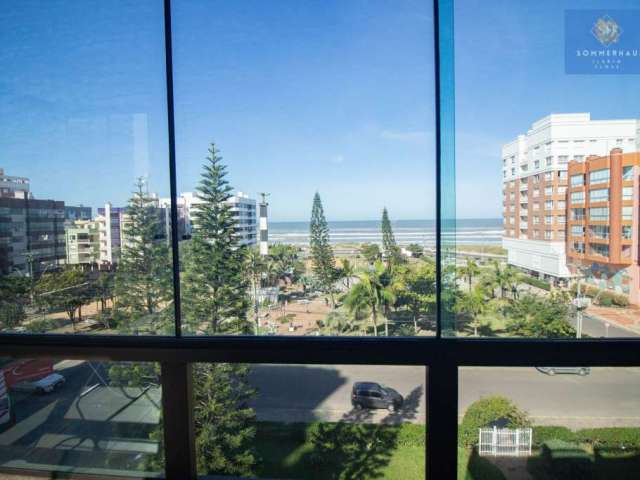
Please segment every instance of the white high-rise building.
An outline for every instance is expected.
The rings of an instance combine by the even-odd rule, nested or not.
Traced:
[[[590,155],[606,156],[613,148],[620,148],[625,152],[639,151],[640,120],[634,119],[610,120],[592,120],[589,113],[573,113],[569,114],[552,114],[535,122],[528,131],[502,147],[504,247],[508,253],[508,263],[553,280],[565,279],[571,277],[567,262],[565,248],[565,230],[567,211],[566,199],[567,183],[567,165],[570,160],[582,161]]]
[[[241,192],[238,192],[229,198],[226,202],[230,207],[236,223],[236,234],[240,245],[252,246],[257,244],[257,223],[256,200]],[[179,238],[190,238],[196,225],[196,221],[195,214],[201,201],[195,192],[184,192],[177,196],[177,201],[179,232]],[[159,206],[170,210],[171,203],[169,198],[161,198],[159,201]]]

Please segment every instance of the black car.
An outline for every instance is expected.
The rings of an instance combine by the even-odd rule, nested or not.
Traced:
[[[373,382],[357,382],[353,384],[351,399],[353,407],[358,408],[383,409],[387,409],[391,411],[395,411],[401,407],[404,399],[396,390]]]

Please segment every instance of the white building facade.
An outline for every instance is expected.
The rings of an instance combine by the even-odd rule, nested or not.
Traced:
[[[566,193],[568,184],[567,167],[569,160],[583,161],[590,155],[606,156],[613,148],[621,148],[625,153],[639,150],[640,120],[634,119],[612,120],[592,120],[589,113],[573,113],[569,114],[552,114],[535,122],[528,131],[502,147],[503,203],[503,220],[504,224],[503,247],[508,251],[508,263],[554,281],[571,278],[571,274],[567,264],[565,245],[565,228],[567,217]]]
[[[253,246],[257,244],[257,219],[256,200],[241,192],[238,192],[229,198],[225,203],[231,207],[231,211],[235,221],[235,228],[239,245],[248,246]],[[195,192],[183,192],[176,198],[178,215],[179,233],[179,238],[189,238],[192,236],[196,221],[195,215],[201,201]],[[169,198],[162,198],[158,200],[160,207],[170,211],[171,203]]]

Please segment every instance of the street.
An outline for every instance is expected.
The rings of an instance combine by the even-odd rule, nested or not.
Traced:
[[[633,331],[614,325],[616,324],[609,323],[609,327],[607,327],[605,322],[597,318],[585,313],[583,316],[583,333],[591,337],[598,338],[614,338],[618,337],[622,338],[627,337],[638,337],[640,334],[636,333]],[[575,329],[576,325],[576,320],[574,316],[570,316],[569,322]]]
[[[459,410],[461,415],[472,402],[483,396],[497,394],[512,399],[518,407],[527,411],[535,423],[561,425],[573,428],[611,426],[640,426],[640,368],[597,368],[585,377],[574,375],[546,375],[531,367],[519,368],[465,368],[460,371]],[[260,391],[254,403],[258,419],[274,421],[339,421],[351,411],[350,390],[355,381],[374,381],[392,387],[416,404],[408,407],[416,413],[411,416],[398,415],[398,420],[424,424],[426,414],[425,391],[425,372],[423,367],[389,366],[306,366],[256,365],[249,381]],[[378,411],[369,421],[379,421],[386,416],[386,412]]]

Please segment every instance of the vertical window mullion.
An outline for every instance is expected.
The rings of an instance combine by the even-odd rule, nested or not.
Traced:
[[[458,403],[458,367],[449,356],[445,355],[442,361],[429,365],[427,371],[427,440],[426,444],[427,452],[427,480],[455,479],[457,474],[457,451]]]
[[[174,307],[175,337],[182,337],[181,320],[181,307],[179,263],[179,248],[177,194],[177,187],[175,141],[175,124],[173,78],[172,34],[171,21],[171,0],[164,0],[164,22],[165,44],[166,77],[167,110],[169,161],[171,208],[170,216],[171,220],[171,241],[172,251],[173,281]]]

